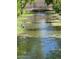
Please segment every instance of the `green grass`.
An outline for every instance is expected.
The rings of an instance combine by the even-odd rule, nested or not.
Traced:
[[[25,30],[22,25],[23,25],[23,24],[27,18],[25,17],[30,16],[34,15],[32,14],[27,14],[26,10],[24,8],[23,13],[23,14],[17,17],[17,34],[24,33],[25,31]]]

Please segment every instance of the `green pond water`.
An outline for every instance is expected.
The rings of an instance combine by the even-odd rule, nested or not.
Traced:
[[[37,13],[33,13],[33,15],[29,16],[24,16],[24,20],[25,19],[23,24],[22,25],[23,29],[24,27],[25,32],[17,36],[17,59],[61,59],[61,25],[60,21],[61,23],[60,16],[57,14],[55,14],[47,12],[35,12]]]

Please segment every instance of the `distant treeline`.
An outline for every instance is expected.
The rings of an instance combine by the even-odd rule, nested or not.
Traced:
[[[32,3],[37,0],[17,0],[17,14],[18,16],[22,14],[23,10],[27,3]],[[52,4],[54,6],[52,8],[57,12],[55,13],[60,13],[61,11],[61,0],[45,0],[45,3],[48,5]]]

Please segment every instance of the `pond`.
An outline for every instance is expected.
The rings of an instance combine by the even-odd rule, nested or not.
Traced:
[[[49,14],[46,12],[37,12],[35,13],[31,16],[27,16],[25,19],[25,21],[22,25],[25,30],[25,33],[21,34],[22,35],[17,36],[17,59],[61,59],[61,49],[60,51],[61,47],[61,26],[60,21],[61,23],[60,16],[57,14],[49,13]]]

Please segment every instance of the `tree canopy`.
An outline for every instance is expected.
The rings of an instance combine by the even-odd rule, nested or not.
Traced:
[[[36,0],[17,0],[17,15],[18,15],[22,14],[23,10],[24,6],[25,7],[27,3],[31,3],[35,1]],[[61,11],[61,0],[45,0],[45,3],[48,5],[52,4],[54,6],[52,8],[54,9],[56,13],[60,13]]]
[[[48,5],[52,4],[54,6],[52,8],[57,12],[55,13],[60,13],[61,11],[61,0],[45,0],[46,4]]]

